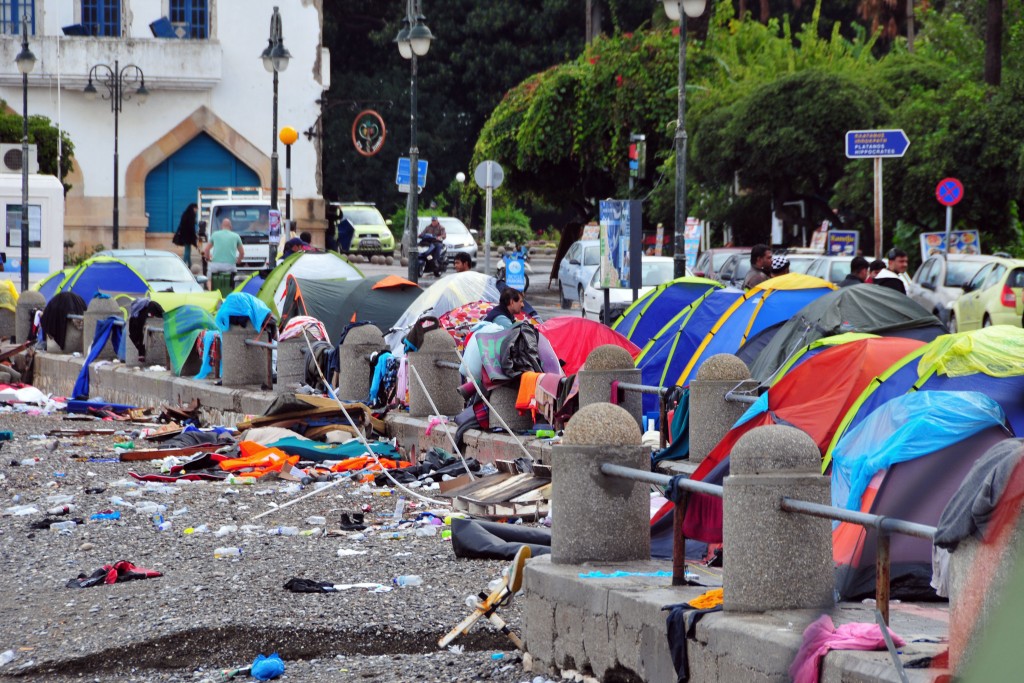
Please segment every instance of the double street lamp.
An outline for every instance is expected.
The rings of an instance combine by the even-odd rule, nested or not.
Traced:
[[[28,146],[28,74],[33,70],[36,58],[29,48],[28,41],[28,17],[26,13],[22,19],[22,41],[21,50],[15,60],[22,77],[23,102],[22,153],[21,163],[22,177],[22,198],[20,236],[21,240],[21,292],[29,291],[29,232],[28,203],[29,199],[28,170],[29,153]]]
[[[696,18],[704,13],[707,0],[663,0],[664,10],[670,21],[680,21],[679,34],[678,92],[678,117],[674,141],[676,164],[675,199],[674,252],[674,277],[685,277],[686,262],[685,247],[685,231],[687,218],[686,201],[686,169],[687,139],[685,118],[686,55],[687,51],[686,36],[686,17]]]
[[[410,110],[410,173],[406,220],[403,239],[408,260],[407,277],[414,282],[418,282],[417,244],[418,222],[418,199],[419,181],[418,177],[417,116],[417,57],[426,56],[434,37],[426,24],[419,5],[419,0],[407,0],[406,13],[401,29],[395,39],[402,57],[411,61]]]
[[[286,70],[291,56],[289,52],[283,45],[282,24],[278,6],[274,6],[270,24],[270,32],[267,46],[260,56],[266,70],[273,74],[273,88],[272,143],[270,191],[271,211],[276,213],[278,224],[277,238],[280,239],[280,214],[278,210],[278,166],[279,162],[278,149],[278,94],[279,72]],[[269,248],[269,267],[274,268],[276,261],[277,244],[270,243]],[[275,220],[274,214],[269,221]],[[271,225],[271,233],[275,232]]]
[[[92,67],[88,74],[88,83],[84,90],[87,99],[94,100],[98,97],[111,102],[111,109],[114,115],[114,155],[112,234],[112,249],[119,249],[119,158],[118,153],[119,131],[119,115],[124,101],[136,98],[140,105],[144,103],[148,97],[149,93],[145,86],[143,70],[132,63],[121,68],[117,59],[113,65],[99,64]],[[94,86],[94,81],[103,86],[106,92],[102,93]]]

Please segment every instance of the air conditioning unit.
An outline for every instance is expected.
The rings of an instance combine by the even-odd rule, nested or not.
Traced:
[[[0,173],[14,173],[21,174],[23,166],[23,152],[21,144],[9,143],[0,144]],[[28,150],[28,169],[29,173],[35,174],[39,172],[37,149],[36,145],[29,145]]]

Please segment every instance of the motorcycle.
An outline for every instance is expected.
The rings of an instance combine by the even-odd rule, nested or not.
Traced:
[[[418,263],[418,270],[421,275],[431,271],[436,277],[440,277],[446,272],[448,265],[448,247],[445,242],[431,235],[424,234],[419,237],[418,243],[419,251],[417,259]],[[440,248],[435,255],[433,246],[440,242]]]
[[[529,274],[533,272],[529,262],[530,256],[528,247],[524,246],[516,250],[504,255],[498,262],[495,278],[500,281],[506,281],[506,275],[507,263],[512,260],[517,260],[522,261],[524,268],[524,273],[525,283],[522,291],[525,292],[529,289]]]

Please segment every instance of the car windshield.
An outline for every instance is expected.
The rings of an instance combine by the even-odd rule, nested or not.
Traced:
[[[670,261],[665,261],[661,262],[647,262],[642,264],[642,286],[647,287],[660,285],[672,280],[674,271],[674,264]]]
[[[468,228],[458,218],[444,217],[440,217],[439,222],[445,230],[447,236],[450,237],[458,236],[462,237],[471,235]],[[426,228],[430,224],[430,220],[421,218],[419,221],[419,227],[418,231],[421,235]]]
[[[720,270],[725,263],[733,254],[729,252],[722,252],[718,253],[715,253],[712,258],[713,262],[713,267],[716,272]]]
[[[830,273],[830,281],[834,283],[841,283],[850,272],[851,264],[850,260],[843,259],[843,260],[834,261],[831,266]]]
[[[947,261],[947,271],[944,285],[947,287],[963,287],[980,269],[983,264],[977,261]]]
[[[584,254],[583,265],[588,266],[592,266],[599,265],[600,259],[599,245],[584,248]]]
[[[789,256],[790,264],[790,272],[795,273],[806,273],[809,267],[816,257],[797,257]]]
[[[351,207],[343,209],[345,217],[354,225],[361,225],[365,226],[372,225],[382,226],[386,225],[380,213],[375,208],[356,208]]]
[[[231,219],[233,230],[238,233],[247,232],[267,232],[270,206],[219,206],[215,208],[212,223],[212,230],[220,230],[222,223],[225,218]]]
[[[148,255],[144,256],[138,256],[118,257],[149,281],[190,282],[194,279],[185,264],[175,256],[161,256]]]

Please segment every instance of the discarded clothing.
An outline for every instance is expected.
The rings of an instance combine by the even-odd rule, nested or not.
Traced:
[[[88,397],[90,389],[89,374],[89,366],[93,363],[110,340],[118,357],[124,361],[125,355],[123,332],[123,319],[118,315],[108,317],[96,323],[95,335],[88,351],[87,357],[73,389],[73,397],[81,399]]]
[[[105,565],[89,575],[81,574],[76,578],[68,581],[65,587],[74,588],[85,588],[103,584],[111,584],[128,581],[160,577],[163,573],[139,567],[126,560],[122,560],[110,565]]]
[[[520,413],[530,411],[534,419],[536,419],[537,402],[536,398],[537,382],[543,373],[529,371],[522,374],[520,378],[520,383],[515,406]]]
[[[243,457],[232,459],[228,459],[220,462],[219,467],[228,472],[240,473],[244,472],[246,476],[258,478],[272,472],[280,472],[287,466],[291,467],[299,463],[299,456],[289,456],[279,449],[266,447],[260,444],[243,441],[238,445]]]
[[[80,295],[70,291],[56,294],[49,302],[43,310],[40,323],[42,335],[50,337],[64,350],[66,342],[66,333],[68,325],[75,324],[67,319],[68,314],[83,315],[87,307],[86,303]]]
[[[335,464],[330,468],[332,472],[356,472],[365,470],[374,471],[397,469],[411,466],[410,462],[379,457],[375,459],[369,456],[360,456],[347,459]]]
[[[451,523],[452,548],[456,558],[508,560],[513,559],[520,548],[525,545],[530,548],[534,557],[550,553],[551,533],[549,529],[457,518],[452,518]]]
[[[152,317],[163,319],[164,309],[160,304],[144,297],[133,301],[129,309],[128,330],[130,340],[137,350],[140,357],[144,357],[146,353],[144,345],[144,333],[147,320]]]
[[[250,675],[258,680],[264,681],[273,679],[282,675],[285,670],[284,663],[276,652],[268,657],[261,654],[257,656],[250,668]]]
[[[652,454],[652,465],[667,460],[677,460],[688,459],[690,451],[689,440],[689,396],[690,388],[683,389],[674,413],[670,427],[671,441],[664,449]]]
[[[707,614],[724,610],[721,605],[706,609],[697,609],[688,604],[684,603],[662,607],[663,611],[670,611],[667,620],[667,637],[671,655],[676,673],[676,683],[688,683],[689,675],[687,640],[694,637],[697,623]]]
[[[954,552],[959,543],[968,538],[983,539],[985,531],[1001,502],[1009,503],[1024,494],[1024,473],[1020,465],[1024,451],[1024,439],[1015,438],[1002,441],[990,448],[986,454],[976,461],[944,509],[938,523],[933,545]]]
[[[435,447],[421,455],[420,462],[392,473],[393,478],[400,483],[408,483],[419,480],[439,482],[447,475],[453,477],[461,475],[467,472],[476,472],[480,470],[480,464],[475,458],[467,458],[464,463],[461,459],[439,447]],[[381,474],[374,481],[379,486],[386,484],[382,481],[385,475]]]
[[[823,615],[805,629],[803,636],[803,643],[789,670],[790,677],[796,683],[817,683],[820,679],[821,661],[830,650],[885,650],[886,646],[883,634],[877,624],[858,623],[849,623],[836,628],[831,618],[827,615]],[[889,632],[896,647],[905,646],[905,641],[890,630]]]
[[[201,472],[193,473],[172,474],[168,475],[162,474],[147,474],[143,475],[130,471],[129,475],[137,481],[150,482],[172,483],[178,481],[221,481],[227,478],[227,473],[205,473]]]
[[[303,438],[288,437],[271,443],[267,446],[291,455],[299,456],[302,460],[320,463],[326,460],[348,460],[366,455],[366,447],[358,440],[349,441],[343,444],[337,444],[323,443]],[[400,460],[401,454],[387,442],[370,442],[370,450],[380,456],[393,460]]]
[[[333,582],[322,582],[308,579],[293,577],[286,582],[283,587],[287,590],[300,593],[315,593],[336,592],[334,588]]]
[[[703,610],[709,609],[723,604],[724,598],[724,588],[716,588],[708,591],[687,603],[692,607]]]
[[[325,341],[330,343],[329,335],[322,322],[316,318],[309,316],[297,316],[289,319],[287,323],[282,327],[279,336],[279,340],[282,341],[301,336],[304,332],[315,341]]]
[[[238,324],[238,318],[245,318],[255,330],[261,331],[268,320],[268,316],[272,318],[270,309],[259,299],[253,295],[240,292],[233,292],[226,297],[216,313],[215,321],[219,330],[223,332],[228,330],[231,324]]]

